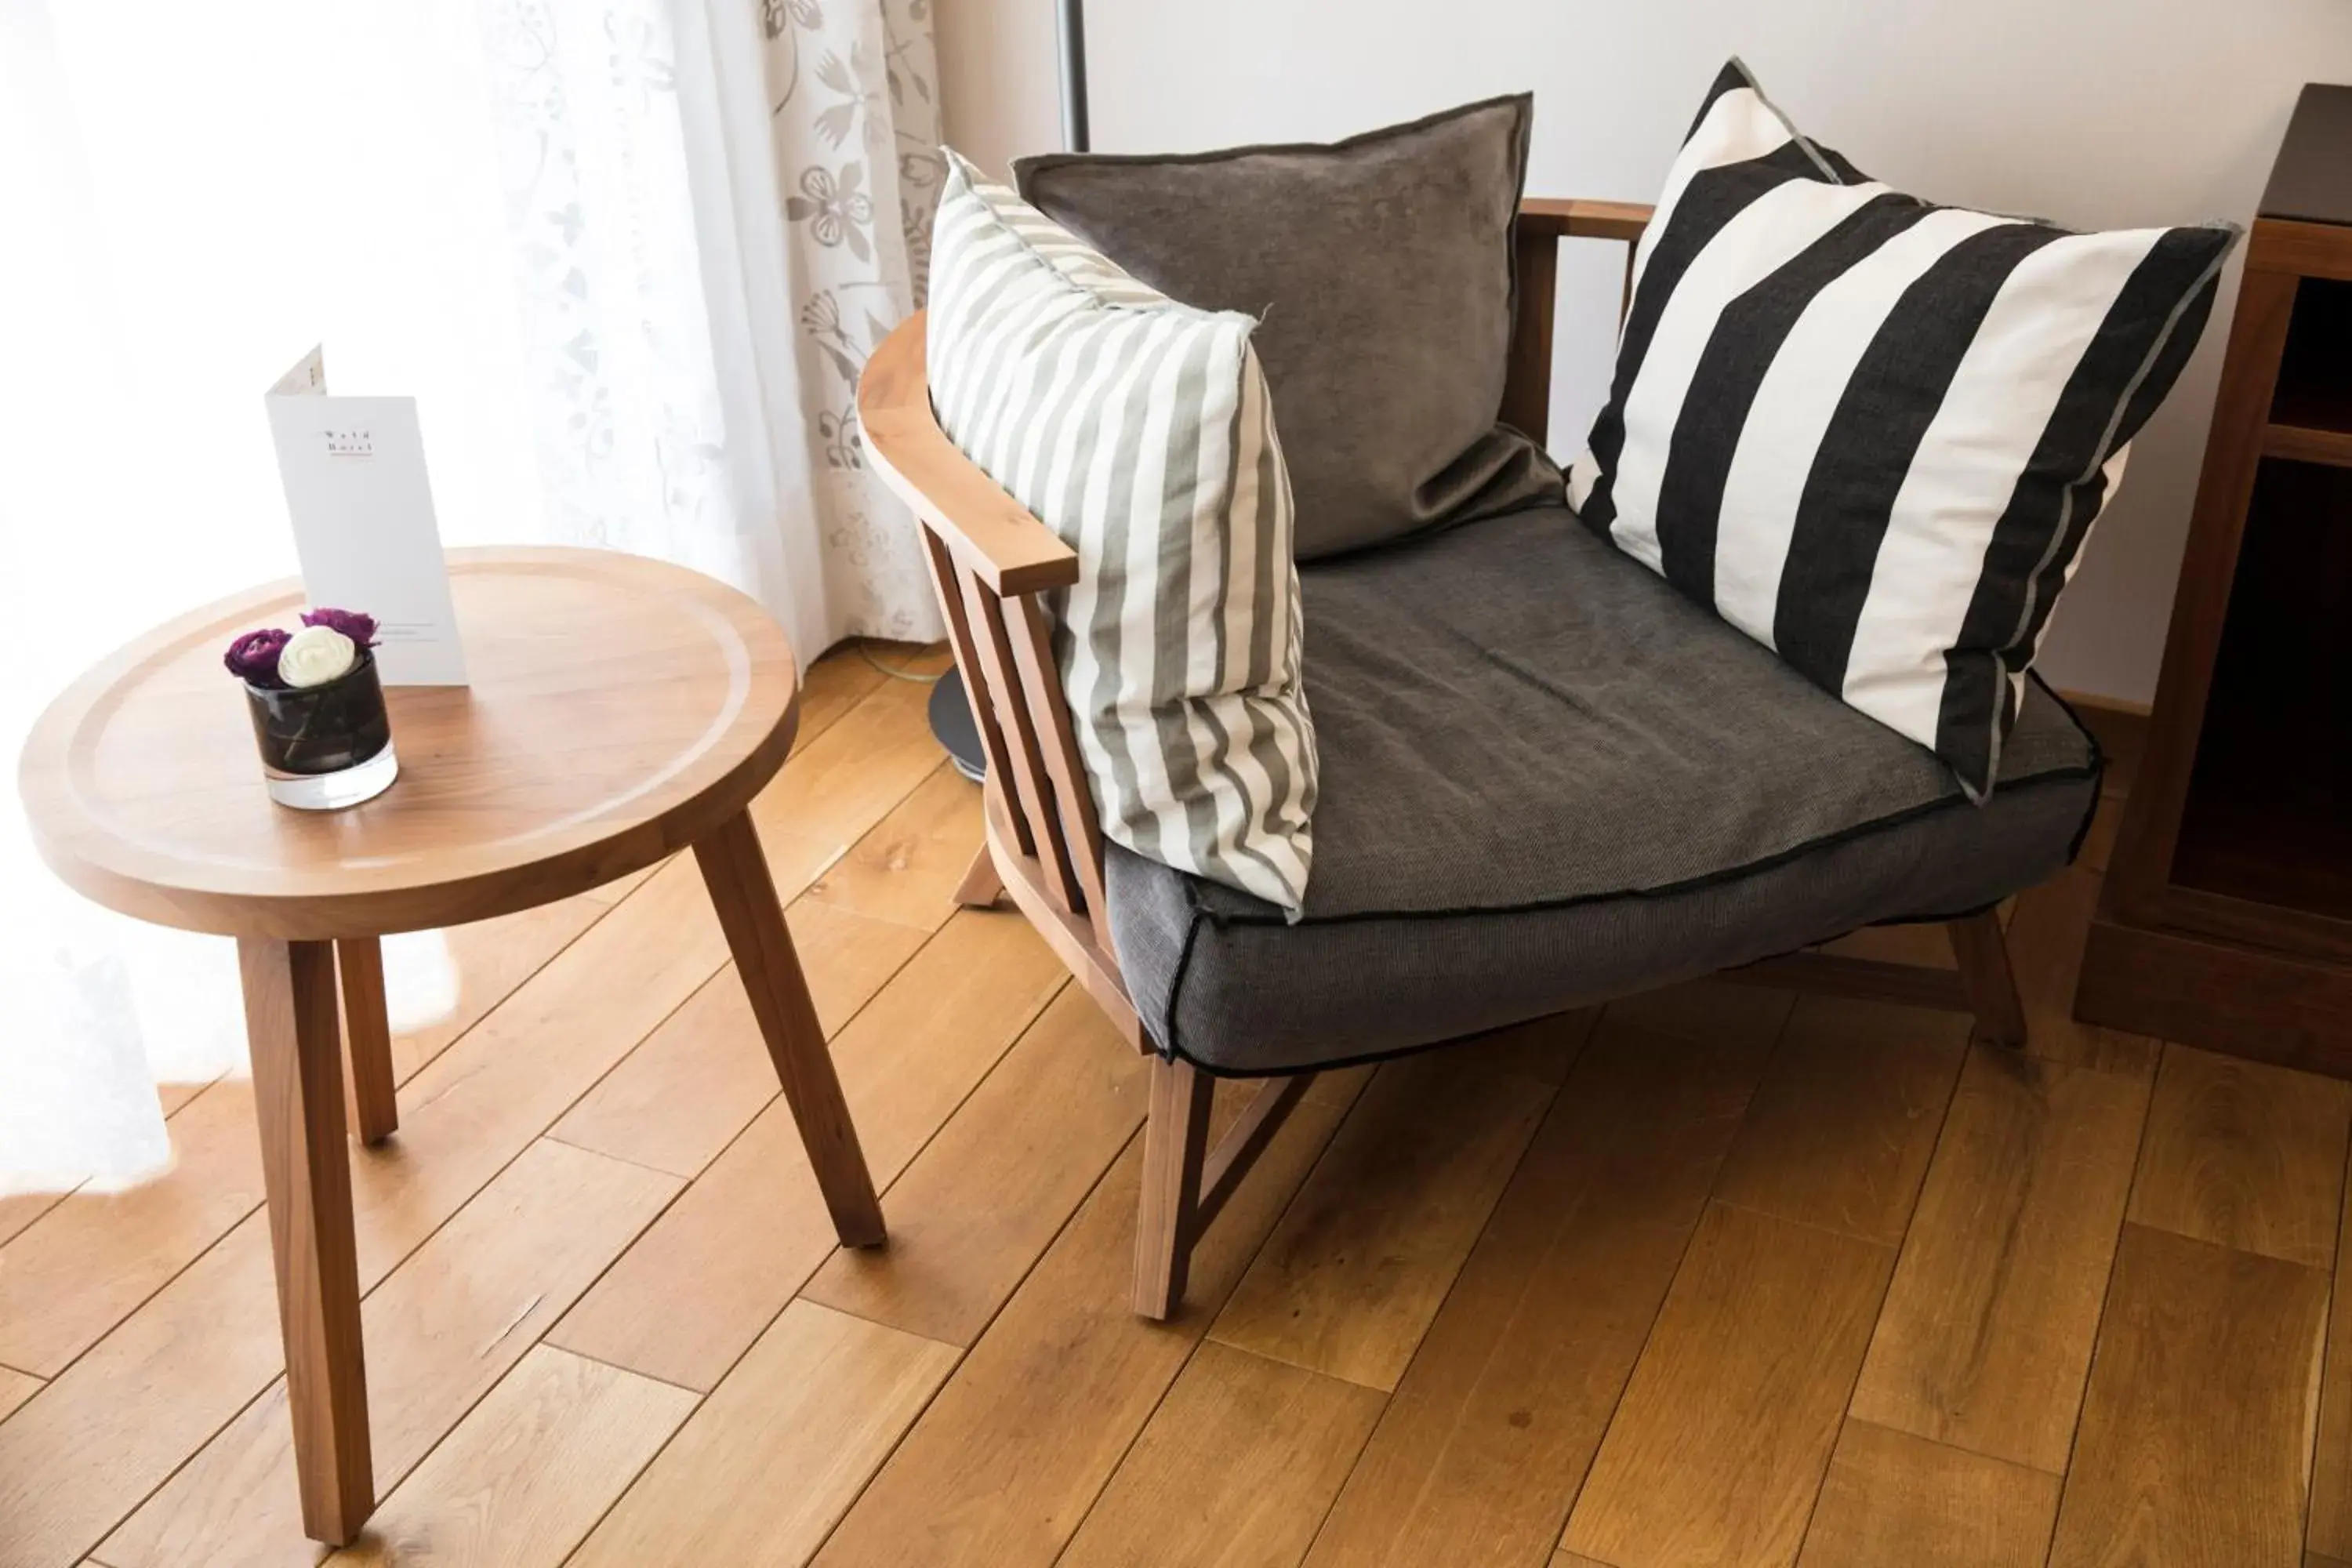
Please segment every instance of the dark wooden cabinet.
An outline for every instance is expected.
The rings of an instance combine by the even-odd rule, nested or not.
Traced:
[[[2084,1020],[2352,1078],[2352,86],[2305,88],[2252,226],[2147,745],[2084,955],[2074,1010]]]

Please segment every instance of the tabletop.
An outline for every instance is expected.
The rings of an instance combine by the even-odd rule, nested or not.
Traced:
[[[783,633],[750,597],[688,569],[616,552],[556,547],[450,551],[451,585],[472,684],[465,688],[390,688],[386,693],[401,776],[382,796],[340,812],[300,812],[274,805],[267,794],[240,684],[220,663],[231,637],[256,626],[291,625],[303,602],[299,583],[277,583],[194,611],[121,649],[58,696],[30,732],[19,766],[20,790],[38,850],[61,879],[99,903],[156,923],[226,934],[309,940],[373,935],[478,920],[564,897],[633,871],[695,841],[742,809],[783,763],[798,720],[796,663]]]

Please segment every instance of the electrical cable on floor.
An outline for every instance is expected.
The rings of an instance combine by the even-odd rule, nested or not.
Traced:
[[[893,679],[928,685],[936,683],[946,671],[920,672],[903,667],[895,667],[886,664],[876,657],[869,644],[862,640],[856,646],[861,658],[878,671]]]

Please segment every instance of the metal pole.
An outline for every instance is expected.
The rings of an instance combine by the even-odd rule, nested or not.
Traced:
[[[1057,0],[1057,11],[1062,117],[1066,151],[1083,153],[1090,150],[1087,89],[1082,0]]]

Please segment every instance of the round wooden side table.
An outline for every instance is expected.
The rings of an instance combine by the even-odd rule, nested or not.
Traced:
[[[451,579],[472,685],[387,692],[402,775],[384,795],[339,813],[304,813],[274,805],[266,793],[239,684],[220,665],[236,632],[291,618],[299,586],[282,583],[191,613],[122,649],[59,696],[31,731],[20,764],[20,787],[39,852],[64,880],[98,902],[147,921],[237,938],[305,1530],[320,1542],[348,1544],[374,1507],[341,1061],[348,1044],[352,1121],[365,1142],[396,1130],[379,936],[478,920],[572,896],[692,847],[843,1245],[881,1243],[881,1212],[747,806],[788,755],[798,718],[796,665],[782,632],[746,596],[692,572],[641,558],[582,549],[452,551]],[[350,1040],[338,1040],[338,966]]]

